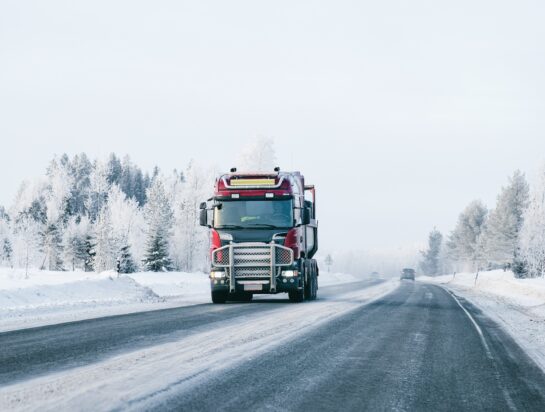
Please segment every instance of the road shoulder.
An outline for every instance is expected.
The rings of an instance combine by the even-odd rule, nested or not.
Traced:
[[[420,278],[419,280],[440,286],[462,298],[481,311],[510,335],[513,340],[528,354],[545,373],[545,317],[539,309],[544,305],[523,306],[515,299],[497,294],[476,285],[460,284],[455,283],[450,280],[429,278],[425,279]]]

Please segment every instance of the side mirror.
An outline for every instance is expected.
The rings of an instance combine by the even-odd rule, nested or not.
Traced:
[[[305,207],[302,211],[302,225],[307,225],[310,223],[311,219],[311,209],[307,207]]]
[[[201,208],[199,216],[199,220],[200,226],[203,226],[208,227],[207,211],[206,208],[204,209]]]
[[[207,207],[207,203],[205,202],[201,202],[199,208],[201,210],[205,210]]]

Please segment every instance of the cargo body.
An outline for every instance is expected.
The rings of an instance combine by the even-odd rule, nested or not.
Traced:
[[[318,284],[318,265],[314,257],[318,248],[318,226],[316,218],[315,186],[305,186],[304,177],[298,172],[248,173],[238,173],[234,170],[216,179],[214,196],[201,204],[200,223],[210,229],[211,257],[210,282],[213,303],[222,303],[228,300],[251,300],[254,294],[273,294],[287,292],[291,301],[297,302],[316,299]]]

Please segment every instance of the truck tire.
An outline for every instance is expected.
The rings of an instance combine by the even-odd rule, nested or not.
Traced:
[[[304,294],[304,290],[298,290],[296,291],[289,291],[288,294],[290,302],[295,303],[303,302],[305,297]]]
[[[316,300],[317,296],[318,284],[318,279],[314,270],[313,273],[312,280],[313,278],[312,285],[311,300]]]
[[[316,300],[317,299],[318,283],[318,268],[317,263],[314,259],[313,261],[313,266],[312,264],[313,272],[313,285],[312,300]]]
[[[310,301],[316,299],[317,295],[318,284],[317,275],[317,268],[313,260],[307,266],[306,264],[306,268],[308,275],[308,281],[305,285],[305,299]]]
[[[304,288],[304,299],[307,300],[311,300],[312,280],[312,274],[311,265],[308,264],[308,261],[305,261],[303,266],[304,268],[305,281]]]
[[[222,291],[212,291],[211,294],[212,302],[215,304],[223,304],[226,302],[227,298],[227,293]]]

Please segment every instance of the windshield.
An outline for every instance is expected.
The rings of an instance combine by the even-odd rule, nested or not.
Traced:
[[[286,200],[245,200],[227,201],[221,202],[219,207],[214,207],[214,227],[219,229],[266,228],[288,228],[293,226],[293,216],[292,199]]]

